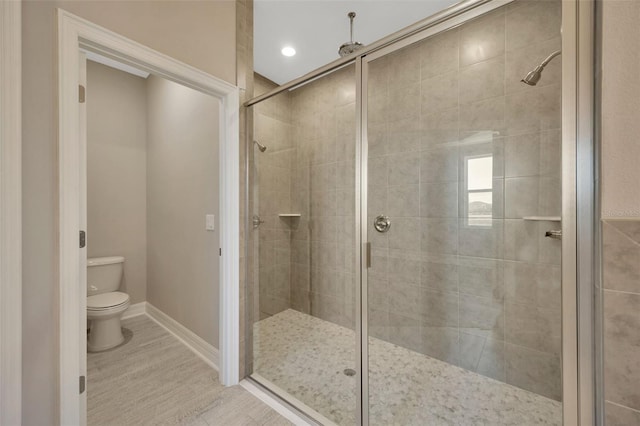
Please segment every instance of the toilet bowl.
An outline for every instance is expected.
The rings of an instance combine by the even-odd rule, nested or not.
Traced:
[[[120,322],[122,314],[126,311],[130,303],[129,295],[123,292],[117,291],[120,287],[123,271],[124,258],[120,256],[92,258],[87,260],[87,318],[90,322],[90,330],[88,342],[88,352],[96,352],[106,350],[119,345],[124,341]]]

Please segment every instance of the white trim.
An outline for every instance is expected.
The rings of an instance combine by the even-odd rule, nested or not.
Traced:
[[[219,154],[220,162],[219,171],[220,201],[219,205],[221,253],[220,262],[220,289],[219,300],[220,324],[219,343],[221,351],[220,367],[220,380],[222,384],[229,386],[239,384],[240,334],[240,295],[239,291],[240,281],[239,243],[240,233],[239,215],[240,211],[239,188],[240,182],[239,177],[239,91],[235,88],[234,96],[226,96],[222,103],[221,115]],[[229,123],[226,127],[221,123]]]
[[[139,302],[141,303],[131,304],[123,314],[121,318],[122,320],[132,318],[137,316],[144,315],[146,312],[146,306],[147,302]]]
[[[78,375],[81,370],[79,355],[81,324],[87,312],[78,308],[80,304],[78,297],[82,283],[78,237],[80,218],[80,202],[79,109],[77,99],[80,48],[114,59],[210,95],[220,100],[220,208],[221,245],[223,252],[220,265],[220,380],[225,385],[236,385],[239,380],[239,126],[239,92],[237,87],[208,74],[58,8],[58,93],[59,131],[58,135],[59,223],[59,312],[60,354],[59,358],[60,424],[80,424],[83,417],[78,396]]]
[[[213,368],[219,371],[218,365],[219,361],[219,356],[218,349],[216,348],[172,318],[148,302],[145,303],[146,307],[145,312],[147,316],[170,333]]]
[[[263,402],[279,414],[297,426],[312,426],[312,424],[308,422],[268,393],[263,390],[248,380],[244,379],[239,384],[254,396]]]
[[[83,51],[86,55],[86,59],[106,66],[114,69],[119,70],[144,79],[148,78],[150,74],[147,72],[139,70],[136,68],[129,65],[123,64],[110,58],[105,57],[101,55],[91,51]]]
[[[21,424],[22,400],[22,254],[21,189],[21,142],[22,138],[21,113],[21,1],[1,1],[0,6],[0,425]]]
[[[87,107],[86,103],[79,103],[78,149],[80,161],[79,168],[79,229],[87,230],[87,127]],[[87,264],[88,250],[85,243],[85,247],[80,249],[79,254],[79,284],[78,293],[76,299],[79,304],[80,313],[85,313],[87,308]],[[80,320],[79,351],[78,351],[80,371],[78,375],[87,377],[87,334],[83,331],[88,322],[86,319],[86,314],[80,314]],[[79,56],[79,65],[78,69],[79,77],[79,84],[86,88],[87,84],[87,62],[85,54],[81,52]],[[79,425],[83,426],[87,424],[87,392],[84,392],[79,395],[80,421]]]

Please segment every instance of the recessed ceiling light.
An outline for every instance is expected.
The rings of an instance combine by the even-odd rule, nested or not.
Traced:
[[[296,54],[296,50],[293,47],[289,46],[285,46],[287,47],[283,47],[281,51],[282,55],[289,57],[293,56]]]

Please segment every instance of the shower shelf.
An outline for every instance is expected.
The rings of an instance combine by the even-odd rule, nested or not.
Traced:
[[[534,221],[546,221],[561,222],[561,217],[559,216],[527,216],[523,217],[523,220]]]
[[[277,215],[280,217],[301,217],[301,214],[297,213],[282,213]]]

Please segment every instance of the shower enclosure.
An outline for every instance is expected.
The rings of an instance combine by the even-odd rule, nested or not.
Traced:
[[[561,48],[561,1],[515,1],[509,2],[478,2],[462,7],[392,43],[385,43],[318,77],[252,102],[255,145],[249,140],[250,206],[253,217],[249,248],[247,320],[249,335],[245,366],[251,378],[322,424],[490,424],[495,425],[562,424],[561,191],[561,60],[550,60],[532,86],[520,80]],[[276,85],[256,75],[256,95],[276,90]]]

